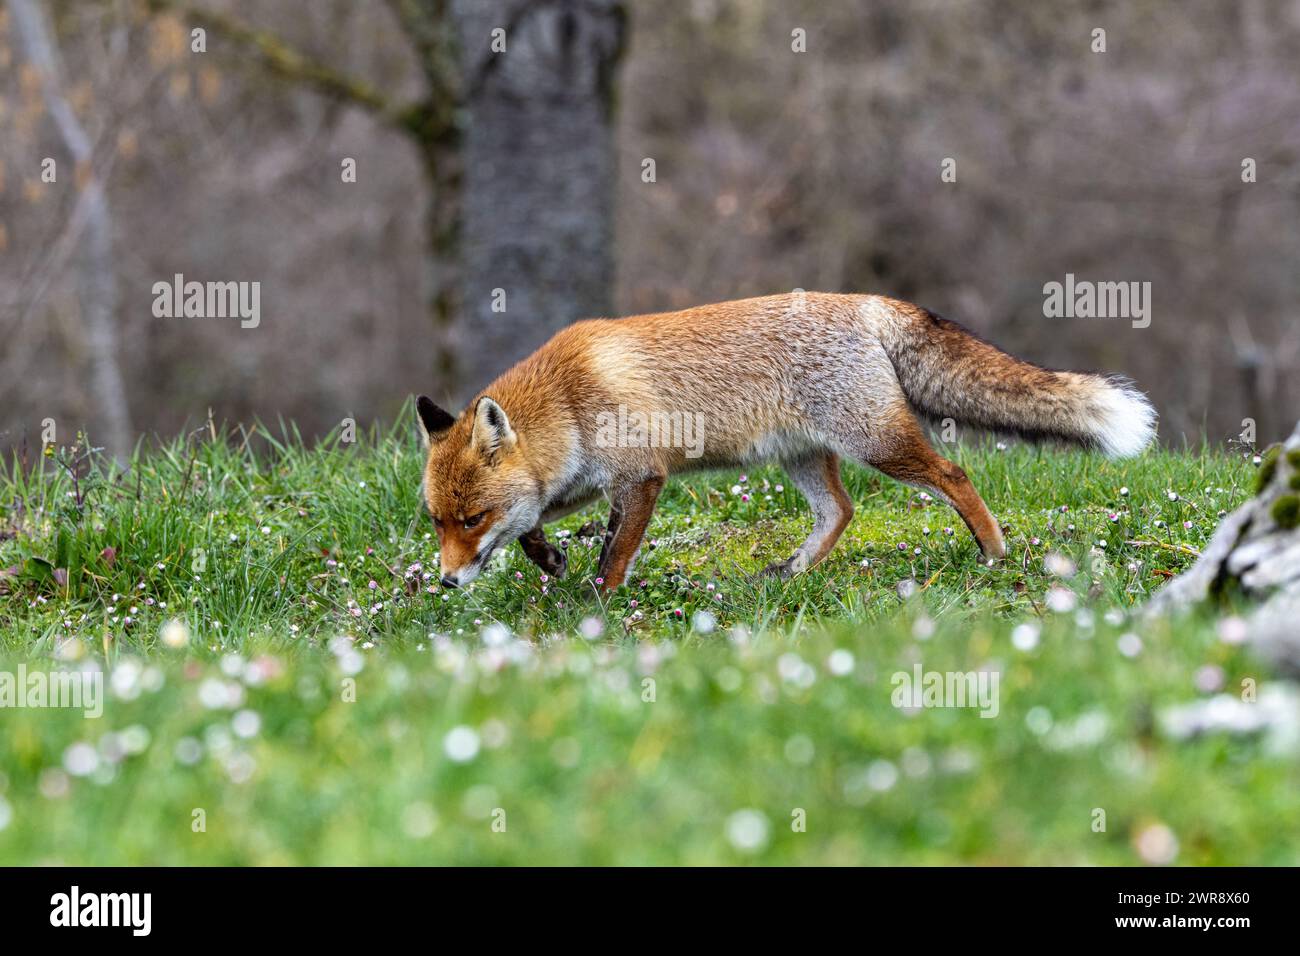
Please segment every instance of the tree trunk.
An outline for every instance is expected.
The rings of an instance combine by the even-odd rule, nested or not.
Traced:
[[[625,17],[622,0],[456,0],[454,7],[461,45],[465,126],[463,155],[460,317],[452,344],[461,361],[455,397],[464,401],[562,327],[578,319],[610,314],[613,277],[613,196],[616,168],[613,140],[613,71],[622,53]],[[493,52],[493,30],[504,30],[505,52]]]

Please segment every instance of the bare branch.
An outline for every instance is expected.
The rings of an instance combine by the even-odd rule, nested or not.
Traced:
[[[258,29],[226,15],[172,0],[144,0],[151,12],[174,14],[195,25],[210,31],[252,55],[261,66],[280,78],[302,84],[325,96],[366,109],[383,122],[409,133],[409,116],[413,107],[406,104],[396,105],[374,87],[364,81],[335,70],[286,43],[271,33]]]

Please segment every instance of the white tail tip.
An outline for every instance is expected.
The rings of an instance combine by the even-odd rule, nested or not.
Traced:
[[[1095,400],[1093,426],[1094,433],[1103,453],[1112,458],[1125,458],[1135,456],[1144,450],[1154,438],[1157,413],[1145,395],[1126,380],[1107,379]]]

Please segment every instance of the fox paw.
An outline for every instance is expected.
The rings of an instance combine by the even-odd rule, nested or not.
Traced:
[[[771,563],[760,572],[760,577],[774,577],[780,580],[787,580],[807,569],[808,563],[803,552],[797,552],[792,557],[784,561]]]
[[[549,575],[558,579],[563,577],[567,569],[567,553],[552,545],[548,545],[545,551],[536,562],[541,569]]]

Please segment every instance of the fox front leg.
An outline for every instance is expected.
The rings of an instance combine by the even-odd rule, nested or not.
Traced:
[[[519,542],[526,556],[546,573],[556,578],[562,578],[567,568],[567,554],[546,540],[543,527],[539,524],[519,538]]]
[[[607,540],[600,559],[599,574],[603,581],[601,588],[607,592],[619,587],[624,581],[640,546],[665,479],[662,475],[653,475],[626,486],[615,496],[615,503],[611,511],[611,523],[615,525],[613,533]]]

